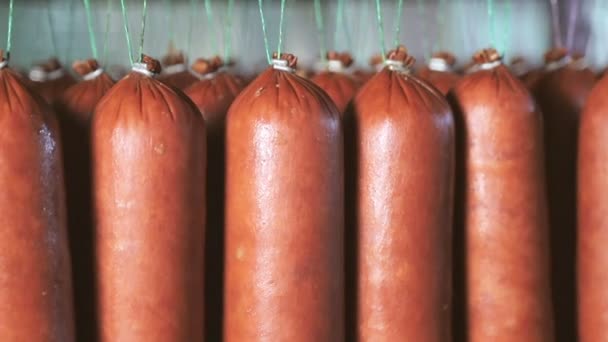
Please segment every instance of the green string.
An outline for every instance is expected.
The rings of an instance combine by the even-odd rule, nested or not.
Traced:
[[[323,20],[320,2],[320,0],[314,0],[314,6],[315,18],[317,29],[319,42],[320,56],[321,61],[324,63],[326,62],[326,48],[324,30]]]
[[[384,28],[383,23],[382,10],[380,0],[375,0],[376,9],[377,23],[379,33],[379,37],[381,52],[383,62],[384,62],[386,58],[385,53],[385,43]]]
[[[188,31],[187,41],[188,54],[192,55],[192,36],[194,23],[197,11],[197,1],[195,0],[191,0],[190,3],[190,23]]]
[[[403,0],[399,0],[398,3],[397,15],[397,19],[395,25],[395,35],[393,43],[394,47],[398,46],[400,42],[400,34],[402,22],[401,24],[403,8]]]
[[[59,55],[57,46],[57,42],[55,36],[54,22],[53,17],[51,11],[51,0],[47,0],[47,18],[49,26],[51,43],[54,55],[59,59]]]
[[[129,31],[128,19],[127,12],[125,4],[125,0],[121,0],[121,4],[123,20],[127,46],[129,57],[131,65],[135,64],[130,36]]]
[[[224,35],[225,44],[224,45],[224,57],[227,62],[229,61],[231,56],[232,38],[232,19],[234,7],[234,0],[228,0],[228,4],[226,14],[226,31]]]
[[[96,47],[95,35],[93,25],[93,21],[91,13],[90,2],[90,0],[83,0],[87,19],[87,23],[89,36],[93,58],[98,59],[97,46]]]
[[[141,28],[140,40],[139,53],[140,63],[143,53],[144,42],[147,11],[147,0],[143,0],[142,21]]]
[[[103,57],[104,63],[108,64],[108,46],[109,36],[110,24],[112,13],[112,0],[107,0],[107,6],[106,21],[104,37],[103,52]]]
[[[14,0],[10,0],[9,4],[8,25],[7,34],[6,53],[5,58],[8,60],[10,53],[12,42],[12,25],[13,21],[14,5]]]
[[[215,53],[219,54],[219,48],[217,38],[215,34],[212,34],[215,30],[216,26],[214,25],[213,14],[211,5],[210,0],[205,0],[204,3],[207,20],[208,32],[212,32],[211,36],[212,48],[215,52]]]
[[[265,21],[263,10],[263,0],[258,0],[258,3],[261,20],[261,24],[263,32],[263,36],[267,61],[270,65],[271,63],[271,59],[268,40],[267,33],[267,31]]]
[[[487,0],[487,9],[489,24],[490,29],[489,32],[489,36],[490,43],[491,45],[496,47],[495,34],[495,27],[494,8],[494,4],[493,0]]]
[[[285,4],[285,0],[281,0],[280,14],[279,31],[279,36],[277,52],[277,55],[280,59],[283,41],[284,21]]]

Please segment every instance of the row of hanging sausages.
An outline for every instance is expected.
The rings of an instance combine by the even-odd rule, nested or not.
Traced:
[[[74,64],[83,81],[75,84],[61,75],[41,89],[7,68],[8,58],[0,58],[0,105],[3,109],[0,162],[2,232],[0,236],[0,340],[6,341],[74,341],[74,318],[78,341],[203,341],[280,341],[450,341],[575,341],[593,342],[608,339],[606,308],[608,304],[608,254],[602,250],[608,211],[606,147],[608,143],[603,118],[605,78],[592,91],[594,75],[568,65],[566,51],[554,50],[547,57],[556,69],[541,76],[533,88],[536,103],[523,83],[503,65],[496,50],[483,50],[474,57],[476,71],[462,77],[447,72],[454,58],[444,53],[433,56],[434,66],[412,75],[413,58],[401,47],[387,54],[385,67],[363,84],[342,72],[353,61],[347,54],[329,53],[329,71],[318,74],[310,81],[294,74],[298,60],[290,54],[275,56],[272,65],[245,88],[242,79],[223,70],[221,59],[197,60],[191,70],[178,70],[162,82],[152,77],[160,72],[160,63],[147,57],[116,85],[94,60]],[[58,69],[50,61],[45,73]],[[578,202],[578,235],[575,215]]]

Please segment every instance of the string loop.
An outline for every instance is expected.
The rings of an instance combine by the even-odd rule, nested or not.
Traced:
[[[263,0],[258,0],[258,4],[260,15],[261,23],[263,34],[265,50],[268,64],[272,65],[272,60],[268,40],[267,30],[266,25],[263,8]],[[278,42],[277,55],[280,56],[283,42],[282,40],[283,38],[284,16],[285,8],[285,0],[281,0],[281,9],[279,27],[279,37]]]
[[[128,52],[129,57],[131,65],[135,65],[135,59],[133,55],[133,51],[131,41],[129,30],[128,16],[126,7],[125,0],[121,0],[121,5],[123,20]],[[141,61],[143,57],[143,48],[144,44],[145,28],[147,13],[147,0],[143,0],[142,18],[140,40],[139,53],[137,61]]]
[[[93,21],[91,11],[90,0],[83,0],[87,21],[88,31],[91,48],[91,51],[94,59],[98,59],[97,47],[95,37]]]

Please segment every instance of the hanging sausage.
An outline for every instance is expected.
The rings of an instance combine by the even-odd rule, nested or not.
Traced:
[[[191,73],[188,69],[185,58],[182,52],[174,49],[175,48],[170,48],[169,52],[162,60],[163,70],[157,79],[168,85],[178,89],[183,90],[198,80],[196,76]]]
[[[75,79],[68,73],[67,73],[59,61],[56,57],[51,59],[32,68],[29,73],[29,80],[28,85],[41,96],[50,104],[57,100],[63,91],[76,83]]]
[[[184,95],[154,78],[160,71],[160,62],[143,55],[143,63],[135,64],[132,72],[111,88],[97,105],[92,122],[92,154],[94,209],[96,224],[96,249],[98,300],[101,341],[203,341],[203,246],[204,242],[206,149],[204,122],[199,112]]]
[[[471,341],[553,341],[553,334],[546,197],[545,188],[542,118],[526,88],[501,62],[501,57],[493,48],[479,52],[474,56],[478,71],[464,77],[450,93],[454,108],[458,109],[456,119],[459,124],[457,182],[455,246],[465,267],[455,273],[467,272],[463,283],[457,283],[460,293],[456,293],[455,298],[464,299],[463,308],[467,323],[454,325]]]
[[[0,50],[0,112],[2,116],[0,140],[0,184],[2,191],[0,198],[0,297],[0,341],[74,341],[70,258],[68,248],[66,225],[61,147],[57,123],[51,110],[44,100],[25,86],[24,79],[8,68],[8,60]]]
[[[556,323],[556,333],[565,341],[574,341],[576,337],[575,323],[576,319],[575,261],[576,255],[576,168],[579,119],[580,113],[595,82],[595,76],[591,70],[580,67],[578,63],[573,63],[566,49],[553,49],[546,54],[546,71],[534,90],[535,97],[544,117],[544,129],[549,207],[549,220],[551,231],[552,275],[553,299]]]
[[[340,341],[344,340],[343,317],[343,132],[338,110],[325,93],[311,82],[294,74],[297,60],[292,54],[282,54],[279,59],[275,54],[272,65],[241,92],[230,108],[227,119],[226,156],[226,293],[224,337],[226,342],[255,341]]]
[[[581,116],[579,137],[577,206],[578,218],[577,254],[578,330],[580,342],[596,342],[608,340],[608,318],[606,314],[608,306],[608,255],[606,248],[606,241],[608,241],[608,176],[608,110],[608,77],[603,77],[593,89],[588,97]]]
[[[346,118],[349,150],[347,169],[347,189],[356,189],[355,197],[349,200],[347,213],[357,215],[352,221],[356,226],[347,226],[348,230],[356,230],[358,245],[358,337],[358,341],[450,341],[451,272],[451,233],[454,155],[454,125],[451,111],[445,99],[436,89],[412,75],[410,69],[415,60],[401,47],[388,54],[385,68],[366,83],[353,101],[354,112]]]
[[[522,57],[517,57],[512,59],[511,63],[510,68],[514,75],[518,77],[525,84],[527,88],[531,90],[535,89],[536,85],[541,78],[544,74],[544,70],[541,68],[537,68],[529,69],[524,58]]]
[[[206,185],[207,211],[205,245],[205,313],[207,336],[208,340],[217,341],[221,340],[222,332],[224,256],[224,204],[225,140],[226,114],[230,105],[243,87],[241,81],[231,74],[221,69],[223,63],[219,56],[209,60],[199,59],[192,64],[192,71],[201,78],[185,90],[185,94],[191,99],[198,108],[205,120],[208,150],[207,155],[207,178]]]
[[[460,78],[461,77],[452,70],[456,60],[454,56],[447,52],[438,52],[433,55],[426,66],[416,73],[418,77],[427,81],[437,88],[444,95],[455,85]]]
[[[345,72],[345,69],[349,67],[353,61],[352,57],[347,53],[339,53],[332,51],[327,53],[327,70],[317,74],[311,79],[314,83],[326,92],[336,105],[338,109],[342,114],[345,111],[348,104],[357,91],[357,85],[355,80]]]
[[[54,106],[59,120],[64,156],[64,163],[66,183],[66,194],[68,209],[68,228],[73,271],[76,317],[76,324],[78,340],[95,341],[95,299],[93,245],[93,229],[91,201],[91,185],[90,174],[91,170],[89,125],[91,116],[97,103],[114,83],[93,58],[89,60],[75,62],[73,68],[76,73],[82,76],[82,81],[70,87],[60,95]]]

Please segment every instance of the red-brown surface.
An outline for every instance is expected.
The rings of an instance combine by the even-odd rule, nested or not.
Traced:
[[[172,50],[162,59],[162,63],[164,70],[157,78],[159,80],[168,85],[181,90],[185,89],[197,81],[197,77],[189,71],[187,66],[185,57],[181,51]]]
[[[151,77],[134,70],[108,91],[98,104],[92,120],[92,144],[94,207],[96,222],[96,242],[98,301],[101,341],[149,342],[184,341],[203,341],[203,247],[204,243],[206,147],[204,122],[199,112],[185,96]],[[158,62],[145,58],[148,70],[158,72]]]
[[[356,277],[352,276],[353,269],[349,267],[349,278],[356,278],[357,291],[349,300],[357,298],[357,328],[357,337],[349,336],[349,340],[368,341],[450,341],[451,271],[451,239],[454,157],[454,122],[449,106],[441,94],[433,87],[408,73],[413,59],[401,48],[388,54],[388,59],[399,66],[387,67],[367,82],[353,101],[353,112],[347,118],[347,170],[347,189],[356,189],[354,194],[347,195],[349,220],[347,227],[349,246],[358,245],[356,254],[350,251],[348,262],[357,262]]]
[[[205,311],[206,341],[220,341],[222,335],[224,255],[224,205],[225,141],[226,115],[229,107],[242,88],[241,81],[231,74],[220,69],[223,63],[218,57],[210,60],[198,59],[191,68],[200,75],[201,79],[185,90],[185,94],[193,101],[205,119],[205,124],[208,150],[207,155],[207,179],[206,184],[207,212],[205,246]]]
[[[36,92],[50,104],[53,104],[65,90],[76,83],[76,81],[62,66],[56,58],[51,58],[48,61],[37,66],[30,72],[31,74],[35,73],[39,77],[35,80],[28,80],[27,85]]]
[[[93,228],[91,201],[91,185],[90,174],[91,170],[90,149],[90,119],[97,103],[114,84],[111,78],[101,70],[96,60],[77,61],[73,67],[76,72],[85,78],[62,93],[54,104],[61,129],[61,135],[64,154],[64,163],[68,212],[68,226],[73,275],[73,283],[75,299],[75,309],[77,340],[82,341],[95,341],[96,331],[94,271]]]
[[[282,341],[299,342],[322,341],[331,342],[344,340],[343,317],[343,132],[338,110],[324,92],[311,82],[286,71],[270,67],[239,94],[229,111],[227,120],[226,159],[226,281],[225,287],[224,338],[226,342],[259,341]],[[283,68],[295,69],[295,56],[285,54],[281,56],[285,64]]]
[[[578,223],[577,266],[578,304],[578,330],[580,342],[598,342],[608,340],[608,270],[608,256],[606,245],[608,238],[608,103],[608,77],[603,77],[596,85],[589,96],[581,117],[579,140],[578,171]]]
[[[425,66],[416,73],[418,77],[427,81],[437,88],[443,95],[447,94],[450,89],[457,83],[461,76],[454,72],[452,69],[455,62],[455,58],[452,54],[445,52],[439,52],[434,54],[432,58],[439,61],[444,61],[445,65],[440,68],[435,68],[432,62]]]
[[[324,71],[313,76],[311,80],[328,94],[329,96],[336,105],[340,113],[344,113],[350,101],[357,91],[357,81],[343,70],[351,65],[353,61],[348,53],[343,53],[329,52],[327,56],[329,63],[337,63],[338,67],[337,68]]]
[[[465,263],[455,270],[459,292],[454,295],[461,310],[456,317],[466,316],[466,322],[455,321],[458,341],[484,342],[521,341],[554,341],[552,313],[549,258],[549,242],[545,185],[542,118],[525,86],[500,63],[500,57],[495,50],[489,49],[476,54],[475,59],[481,70],[464,77],[450,94],[456,113],[459,158],[457,170],[457,219],[455,228],[456,256]]]
[[[29,91],[24,85],[22,78],[7,67],[1,67],[0,72],[0,150],[0,185],[1,189],[0,204],[0,284],[0,341],[14,342],[25,341],[74,341],[70,263],[66,225],[61,147],[57,123],[52,112],[43,99]],[[4,61],[0,53],[0,61]]]
[[[545,157],[548,189],[549,219],[551,238],[552,289],[556,331],[556,340],[567,342],[576,340],[576,274],[575,270],[576,252],[576,169],[579,122],[581,112],[588,96],[595,82],[595,75],[588,69],[579,69],[575,63],[563,60],[570,57],[565,49],[554,49],[547,53],[547,65],[554,63],[563,63],[563,65],[551,70],[546,71],[534,89],[534,94],[544,118]]]

